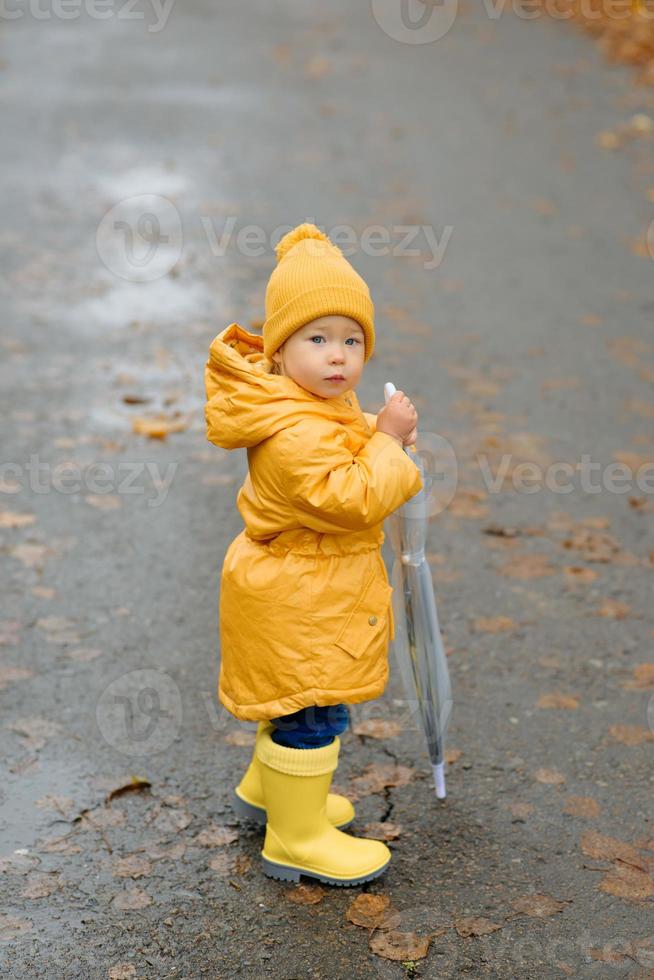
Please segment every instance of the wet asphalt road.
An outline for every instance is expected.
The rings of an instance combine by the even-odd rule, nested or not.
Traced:
[[[643,977],[654,976],[652,788],[652,613],[654,480],[643,475],[654,454],[653,261],[644,238],[654,216],[652,139],[646,130],[612,151],[597,146],[597,134],[654,113],[654,94],[634,88],[629,71],[606,66],[590,41],[564,24],[488,15],[468,4],[442,39],[408,44],[384,5],[188,3],[169,8],[112,6],[107,18],[38,16],[25,4],[0,22],[3,216],[2,438],[0,670],[2,715],[0,974],[16,978],[311,977]],[[388,874],[362,889],[326,889],[317,904],[298,904],[259,871],[260,835],[231,816],[230,795],[249,758],[254,725],[240,725],[218,705],[217,593],[222,556],[242,524],[233,502],[247,463],[205,441],[203,369],[210,340],[233,319],[248,327],[260,318],[278,230],[305,220],[350,228],[351,260],[369,283],[376,306],[378,347],[358,391],[364,409],[378,411],[386,379],[409,391],[419,410],[423,448],[444,435],[457,454],[458,496],[430,521],[430,553],[455,698],[449,737],[448,799],[436,803],[420,737],[403,712],[397,670],[382,700],[353,708],[353,720],[396,721],[400,734],[382,739],[346,733],[336,782],[346,793],[359,789],[355,833],[374,820],[401,825]],[[366,930],[345,920],[349,903],[359,892],[388,895],[401,916],[400,931],[432,936],[429,954],[410,967],[371,952]],[[367,793],[355,779],[374,765],[410,766],[410,783]],[[133,431],[135,418],[162,413],[181,429],[161,441]],[[538,464],[533,492],[516,489],[509,477],[521,461]],[[561,908],[540,918],[519,910],[545,894]],[[607,467],[622,459],[633,478],[612,490]],[[570,492],[558,492],[549,466],[567,462]],[[471,916],[496,924],[490,934],[466,936]],[[510,474],[500,491],[487,484],[504,457]],[[593,491],[582,483],[583,457],[596,465]]]

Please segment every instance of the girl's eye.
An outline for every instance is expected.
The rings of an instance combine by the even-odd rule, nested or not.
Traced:
[[[312,341],[316,340],[320,340],[324,339],[319,335],[315,335],[310,337],[311,342]],[[351,340],[355,344],[359,344],[362,342],[356,338],[348,338],[348,341],[346,341],[346,343]]]

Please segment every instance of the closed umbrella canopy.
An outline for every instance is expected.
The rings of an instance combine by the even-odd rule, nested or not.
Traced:
[[[445,798],[445,738],[453,703],[447,661],[441,636],[430,568],[425,556],[427,529],[427,505],[428,489],[425,484],[423,463],[414,446],[404,448],[419,469],[423,480],[423,489],[386,519],[395,555],[391,578],[393,611],[395,622],[394,647],[409,704],[414,705],[425,736],[433,770],[437,798]],[[386,402],[396,390],[394,385],[388,381],[384,388]]]

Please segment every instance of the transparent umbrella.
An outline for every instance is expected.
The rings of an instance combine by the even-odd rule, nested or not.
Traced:
[[[427,501],[428,493],[422,461],[414,446],[406,446],[405,451],[420,470],[424,488],[387,518],[387,526],[395,554],[391,578],[393,589],[392,601],[395,624],[394,648],[409,705],[414,706],[424,732],[431,761],[437,798],[445,798],[445,738],[453,703],[447,661],[441,636],[431,573],[425,554],[427,530]],[[390,381],[383,386],[386,402],[397,389]]]

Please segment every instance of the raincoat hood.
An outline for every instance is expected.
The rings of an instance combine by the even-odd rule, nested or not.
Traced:
[[[264,368],[263,337],[247,331],[237,323],[232,323],[211,341],[205,369],[205,388],[210,411],[205,409],[206,419],[212,430],[211,441],[225,449],[249,448],[306,418],[313,416],[350,426],[365,426],[356,396],[352,389],[330,398],[323,398],[310,392],[288,377],[268,373]]]

